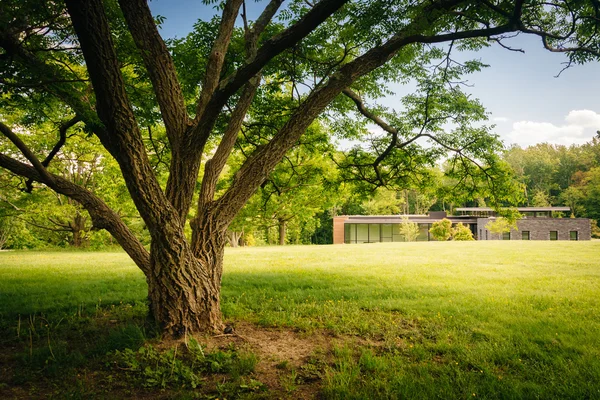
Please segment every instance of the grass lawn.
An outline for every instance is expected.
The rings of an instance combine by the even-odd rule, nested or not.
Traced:
[[[226,320],[235,326],[237,337],[197,337],[197,342],[161,344],[146,316],[144,277],[123,252],[0,252],[0,397],[165,398],[341,398],[600,398],[600,242],[440,242],[326,246],[296,246],[230,249],[226,252],[222,307]]]

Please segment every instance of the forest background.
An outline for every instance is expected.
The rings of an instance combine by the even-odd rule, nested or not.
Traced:
[[[342,152],[323,125],[312,125],[307,140],[313,144],[292,150],[243,209],[229,229],[229,245],[310,244],[332,244],[332,217],[339,215],[423,214],[429,211],[445,210],[451,215],[455,207],[472,206],[486,206],[486,198],[476,198],[466,190],[457,190],[455,181],[444,176],[444,170],[451,167],[445,164],[435,165],[415,177],[410,188],[399,190],[382,188],[366,190],[341,176],[336,164]],[[506,206],[569,206],[572,212],[557,217],[591,218],[594,237],[600,237],[597,222],[600,218],[600,131],[595,138],[582,145],[562,145],[543,143],[523,148],[514,144],[500,152],[501,158],[510,168],[507,172],[513,183],[515,203]],[[109,248],[117,245],[107,231],[94,229],[87,212],[74,200],[0,170],[0,249],[84,248],[95,249]],[[150,237],[127,192],[116,163],[95,140],[80,129],[70,127],[69,140],[54,157],[53,165],[60,174],[102,196],[123,218],[131,229],[139,234],[145,244],[149,243]],[[168,165],[164,132],[148,132],[155,150],[153,162],[156,170],[166,173]],[[51,149],[56,138],[38,137],[35,141]],[[244,149],[239,149],[240,156],[231,162],[242,162]],[[67,125],[59,128],[59,135],[66,135]],[[54,124],[50,118],[46,124]]]

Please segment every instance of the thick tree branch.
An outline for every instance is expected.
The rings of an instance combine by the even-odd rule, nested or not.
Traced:
[[[190,135],[171,149],[172,153],[170,172],[166,188],[166,196],[178,213],[182,227],[190,207],[199,171],[200,161],[204,148],[217,117],[218,113],[206,116],[205,109],[218,84],[226,53],[233,33],[234,25],[242,0],[228,0],[223,11],[221,22],[218,33],[210,53],[200,96],[196,106],[196,114],[193,124],[197,129],[199,120],[206,122],[207,130],[203,141],[196,142],[197,146],[190,145]],[[194,126],[189,129],[194,130]]]
[[[205,108],[218,85],[225,56],[227,52],[233,31],[234,26],[242,0],[227,0],[224,7],[218,32],[217,37],[214,43],[209,56],[202,89],[197,105],[195,122],[198,122],[204,115]]]
[[[227,99],[234,93],[250,78],[263,68],[267,63],[285,50],[292,47],[299,42],[313,31],[322,23],[345,4],[349,0],[322,0],[303,17],[298,22],[279,34],[265,42],[258,50],[255,57],[222,82],[221,83],[216,93],[216,100],[220,102]]]
[[[149,74],[169,139],[175,145],[188,126],[188,119],[183,96],[172,58],[166,46],[159,33],[146,0],[118,0],[136,45],[140,49],[143,60]]]
[[[141,215],[155,237],[161,238],[169,228],[180,229],[182,224],[178,215],[163,193],[147,156],[139,128],[128,97],[116,54],[102,0],[66,0],[67,7],[81,46],[96,96],[96,103],[99,116],[109,134],[108,139],[113,155],[118,162],[129,192]]]
[[[259,37],[270,22],[277,11],[283,2],[283,0],[271,0],[259,17],[248,31],[246,35],[247,53],[248,60],[253,59],[256,55],[257,46]]]
[[[204,114],[207,118],[202,118],[192,133],[191,144],[193,148],[198,149],[203,148],[219,113],[228,99],[242,87],[265,66],[268,62],[287,49],[301,41],[349,0],[322,0],[302,18],[298,22],[279,34],[264,43],[257,51],[256,56],[219,84],[214,93],[204,108]]]
[[[230,121],[218,147],[213,157],[205,164],[205,171],[202,183],[198,205],[199,214],[202,209],[210,202],[214,199],[215,188],[220,174],[226,164],[230,154],[234,147],[245,116],[251,104],[259,84],[260,77],[254,77],[246,86],[232,114]]]
[[[141,243],[132,233],[116,213],[112,210],[99,198],[89,191],[57,175],[51,174],[52,181],[48,186],[53,190],[77,201],[86,209],[92,218],[93,223],[96,228],[102,229],[106,229],[117,241],[143,272],[147,273],[149,269],[149,255],[147,251]],[[17,175],[40,182],[46,183],[38,171],[34,168],[0,153],[0,166],[7,169]]]
[[[261,73],[249,80],[244,89],[241,96],[236,105],[222,139],[212,159],[206,163],[204,175],[198,203],[198,216],[203,208],[214,199],[215,188],[220,174],[224,167],[230,154],[234,147],[244,119],[255,95],[257,89],[260,84]],[[245,36],[247,57],[251,60],[256,54],[258,41],[259,37],[271,20],[284,0],[271,0],[263,12],[251,28],[247,30]]]
[[[194,192],[185,188],[193,188],[197,180],[202,152],[220,113],[229,98],[256,76],[267,63],[286,49],[297,43],[312,32],[312,31],[349,0],[323,0],[294,25],[265,43],[261,48],[257,50],[256,55],[228,79],[220,83],[206,99],[201,98],[198,104],[200,112],[196,116],[197,125],[191,128],[178,154],[174,151],[171,172],[167,185],[167,196],[180,215],[187,215]],[[260,34],[260,30],[268,23],[267,19],[272,17],[276,11],[275,4],[269,4],[260,19],[260,24],[256,26],[256,34],[253,40],[257,40]],[[209,93],[209,85],[204,85],[203,92]]]

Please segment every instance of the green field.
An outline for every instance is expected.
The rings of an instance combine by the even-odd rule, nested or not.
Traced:
[[[96,252],[0,252],[0,327],[2,331],[0,397],[60,397],[106,398],[139,396],[173,398],[367,398],[600,398],[600,242],[440,242],[326,246],[269,247],[230,249],[226,252],[222,307],[227,322],[233,324],[242,339],[211,354],[204,352],[200,363],[190,364],[190,352],[167,350],[145,318],[145,279],[124,253]],[[252,338],[262,334],[274,342],[290,340],[290,361],[285,350],[273,355]],[[298,346],[310,346],[310,356],[292,358]],[[158,385],[154,382],[164,360],[165,371]],[[189,369],[197,375],[198,385],[190,384]],[[201,346],[213,338],[199,337]],[[150,370],[141,367],[153,359]]]

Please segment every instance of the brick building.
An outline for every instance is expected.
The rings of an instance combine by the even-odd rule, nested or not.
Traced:
[[[408,221],[418,224],[420,232],[416,241],[426,241],[433,240],[429,232],[432,224],[444,218],[451,220],[455,224],[461,223],[468,226],[476,240],[591,240],[591,227],[590,220],[585,218],[557,218],[559,214],[567,215],[571,210],[567,207],[520,207],[516,209],[522,214],[522,218],[517,221],[517,229],[503,234],[494,234],[486,229],[486,225],[496,218],[496,213],[492,208],[471,207],[455,209],[457,215],[448,216],[445,212],[431,212],[427,215],[414,215],[402,216],[398,215],[378,216],[340,216],[334,217],[333,226],[333,244],[350,243],[396,242],[404,241],[399,228],[404,218],[408,217]]]

